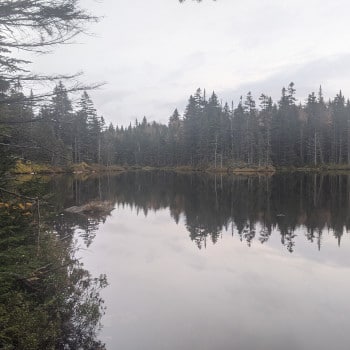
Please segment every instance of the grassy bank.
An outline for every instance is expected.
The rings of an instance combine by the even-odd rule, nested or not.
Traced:
[[[40,174],[44,175],[57,174],[81,174],[96,173],[113,172],[136,171],[142,170],[143,171],[150,171],[159,170],[183,172],[197,172],[220,173],[243,173],[247,174],[252,173],[275,173],[275,167],[249,167],[245,166],[239,167],[216,167],[218,168],[210,167],[188,166],[162,167],[139,166],[115,165],[108,166],[96,164],[89,164],[85,163],[73,164],[66,166],[53,166],[46,164],[40,164],[32,162],[27,162],[17,161],[14,167],[10,171],[11,174],[18,175],[31,175]]]
[[[16,175],[32,175],[39,174],[43,175],[66,174],[96,174],[110,172],[141,171],[152,171],[159,170],[181,172],[200,172],[207,173],[230,174],[273,174],[277,172],[285,172],[326,173],[330,172],[335,173],[350,173],[350,165],[346,164],[329,164],[325,165],[297,167],[293,166],[278,167],[270,166],[251,166],[245,165],[234,167],[230,166],[222,167],[188,166],[161,167],[141,166],[135,165],[131,166],[125,165],[114,165],[108,166],[96,164],[79,163],[66,166],[53,166],[46,164],[41,164],[30,162],[17,161],[15,165],[11,170],[10,173]]]
[[[18,175],[33,175],[40,174],[44,175],[63,174],[72,174],[95,173],[99,173],[111,171],[116,172],[124,171],[129,170],[125,167],[115,165],[111,166],[107,166],[96,164],[89,164],[85,163],[73,164],[65,166],[54,166],[46,164],[40,164],[32,162],[27,162],[17,161],[14,167],[10,171],[11,174]]]
[[[277,167],[276,166],[276,171],[279,172],[295,172],[316,173],[350,173],[350,164],[320,164],[322,165],[313,166],[293,167],[295,166]]]

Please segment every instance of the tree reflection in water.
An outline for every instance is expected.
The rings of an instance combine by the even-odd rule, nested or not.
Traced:
[[[200,248],[204,248],[209,238],[215,245],[224,231],[229,231],[236,235],[249,246],[255,241],[266,243],[274,231],[279,232],[281,242],[290,253],[294,251],[298,228],[303,227],[306,239],[317,244],[321,250],[323,230],[330,230],[340,245],[342,235],[349,230],[350,175],[326,175],[298,173],[269,176],[252,176],[210,175],[198,173],[190,173],[158,172],[131,172],[113,176],[98,177],[87,179],[61,179],[61,183],[51,183],[51,186],[60,186],[66,189],[61,208],[87,203],[92,200],[108,200],[122,206],[129,206],[147,215],[148,211],[169,208],[171,215],[177,223],[183,217],[190,237]],[[84,230],[87,246],[93,238],[99,221],[104,221],[106,217],[95,220],[82,215],[72,217],[65,215],[54,221],[58,232],[65,232],[74,226]]]

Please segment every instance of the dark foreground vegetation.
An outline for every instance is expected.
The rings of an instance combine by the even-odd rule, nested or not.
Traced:
[[[61,210],[59,201],[50,200],[50,190],[43,181],[34,180],[27,182],[17,181],[15,185],[17,191],[23,193],[20,197],[0,191],[0,337],[0,348],[8,350],[35,349],[103,349],[104,345],[97,340],[97,333],[99,329],[100,319],[104,311],[103,301],[99,294],[100,289],[106,286],[106,277],[102,275],[98,278],[93,278],[76,257],[76,246],[72,231],[69,227],[59,230],[55,224]],[[32,196],[46,196],[48,201],[38,200]]]
[[[49,52],[56,45],[69,42],[77,35],[84,31],[86,24],[98,19],[85,11],[77,0],[1,0],[0,5],[0,266],[0,348],[8,350],[67,349],[101,349],[105,347],[95,338],[104,306],[98,291],[106,285],[106,277],[93,278],[76,257],[73,237],[67,229],[64,233],[58,231],[52,223],[55,216],[59,214],[55,203],[42,198],[47,192],[43,187],[43,182],[19,182],[8,177],[8,171],[20,157],[26,160],[40,156],[35,151],[46,149],[47,143],[47,121],[34,113],[49,101],[59,99],[61,94],[53,94],[47,86],[54,86],[62,79],[69,85],[68,90],[72,92],[87,89],[76,81],[77,74],[50,76],[44,74],[33,74],[28,67],[29,61],[21,58],[20,51],[39,53]],[[54,154],[60,153],[60,159],[65,157],[65,146],[59,143],[63,138],[61,123],[54,123],[57,136],[53,142],[48,144]],[[41,162],[47,162],[49,158],[44,158]],[[34,153],[21,153],[30,150]],[[29,91],[34,88],[35,93]]]

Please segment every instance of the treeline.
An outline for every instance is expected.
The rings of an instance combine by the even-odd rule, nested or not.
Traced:
[[[256,166],[264,167],[275,166],[318,166],[324,164],[350,164],[350,102],[340,93],[326,103],[320,87],[318,94],[313,93],[309,94],[304,104],[296,104],[294,83],[290,83],[287,89],[283,88],[281,97],[277,103],[273,102],[271,97],[261,94],[258,105],[249,92],[245,98],[241,98],[236,108],[227,103],[222,104],[214,91],[209,98],[199,89],[190,97],[183,116],[176,109],[171,116],[167,125],[147,121],[146,117],[127,127],[106,126],[103,117],[99,117],[88,94],[84,92],[79,102],[73,105],[63,84],[59,83],[55,88],[51,102],[37,110],[35,106],[21,100],[30,101],[19,89],[11,91],[11,100],[18,102],[0,106],[0,144],[4,155],[6,147],[10,149],[10,154],[29,160],[44,162],[54,165],[83,162],[110,165],[173,166],[218,167]]]
[[[176,109],[170,118],[167,126],[155,123],[148,123],[145,118],[133,127],[116,129],[116,155],[115,162],[119,163],[162,166],[177,166],[182,165],[219,167],[224,166],[297,166],[327,164],[350,164],[350,102],[346,101],[341,92],[332,100],[325,103],[321,87],[318,94],[310,93],[305,104],[296,104],[294,83],[290,83],[287,89],[283,88],[281,97],[278,103],[273,103],[272,98],[263,94],[259,97],[259,107],[249,92],[245,99],[241,98],[236,108],[226,103],[222,105],[214,91],[209,98],[199,89],[190,98],[182,119]]]
[[[62,81],[54,88],[52,100],[38,110],[35,104],[35,98],[26,98],[20,90],[12,90],[10,98],[12,103],[0,105],[0,127],[4,130],[0,135],[3,148],[8,146],[11,154],[26,160],[30,160],[58,165],[62,165],[72,162],[82,162],[99,163],[101,156],[101,141],[104,128],[104,121],[102,117],[98,117],[92,101],[85,91],[74,108]]]

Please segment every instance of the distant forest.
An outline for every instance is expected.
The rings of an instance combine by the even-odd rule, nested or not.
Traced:
[[[332,99],[325,102],[321,87],[316,95],[313,91],[308,95],[304,104],[297,103],[295,96],[296,91],[293,82],[283,89],[279,102],[274,103],[271,97],[262,94],[257,103],[250,92],[245,97],[240,99],[237,106],[228,103],[222,104],[214,92],[208,96],[200,89],[190,96],[183,117],[176,109],[170,117],[167,125],[148,121],[145,116],[126,127],[122,126],[106,125],[103,118],[99,117],[88,93],[84,92],[79,102],[73,104],[63,83],[59,83],[55,88],[52,99],[45,105],[39,108],[30,104],[31,98],[23,94],[19,85],[9,93],[10,104],[0,104],[0,157],[3,164],[11,157],[54,165],[64,165],[83,162],[107,165],[133,165],[163,167],[165,166],[222,167],[256,166],[260,167],[281,166],[319,166],[323,164],[350,164],[350,101],[345,99],[341,91]]]

